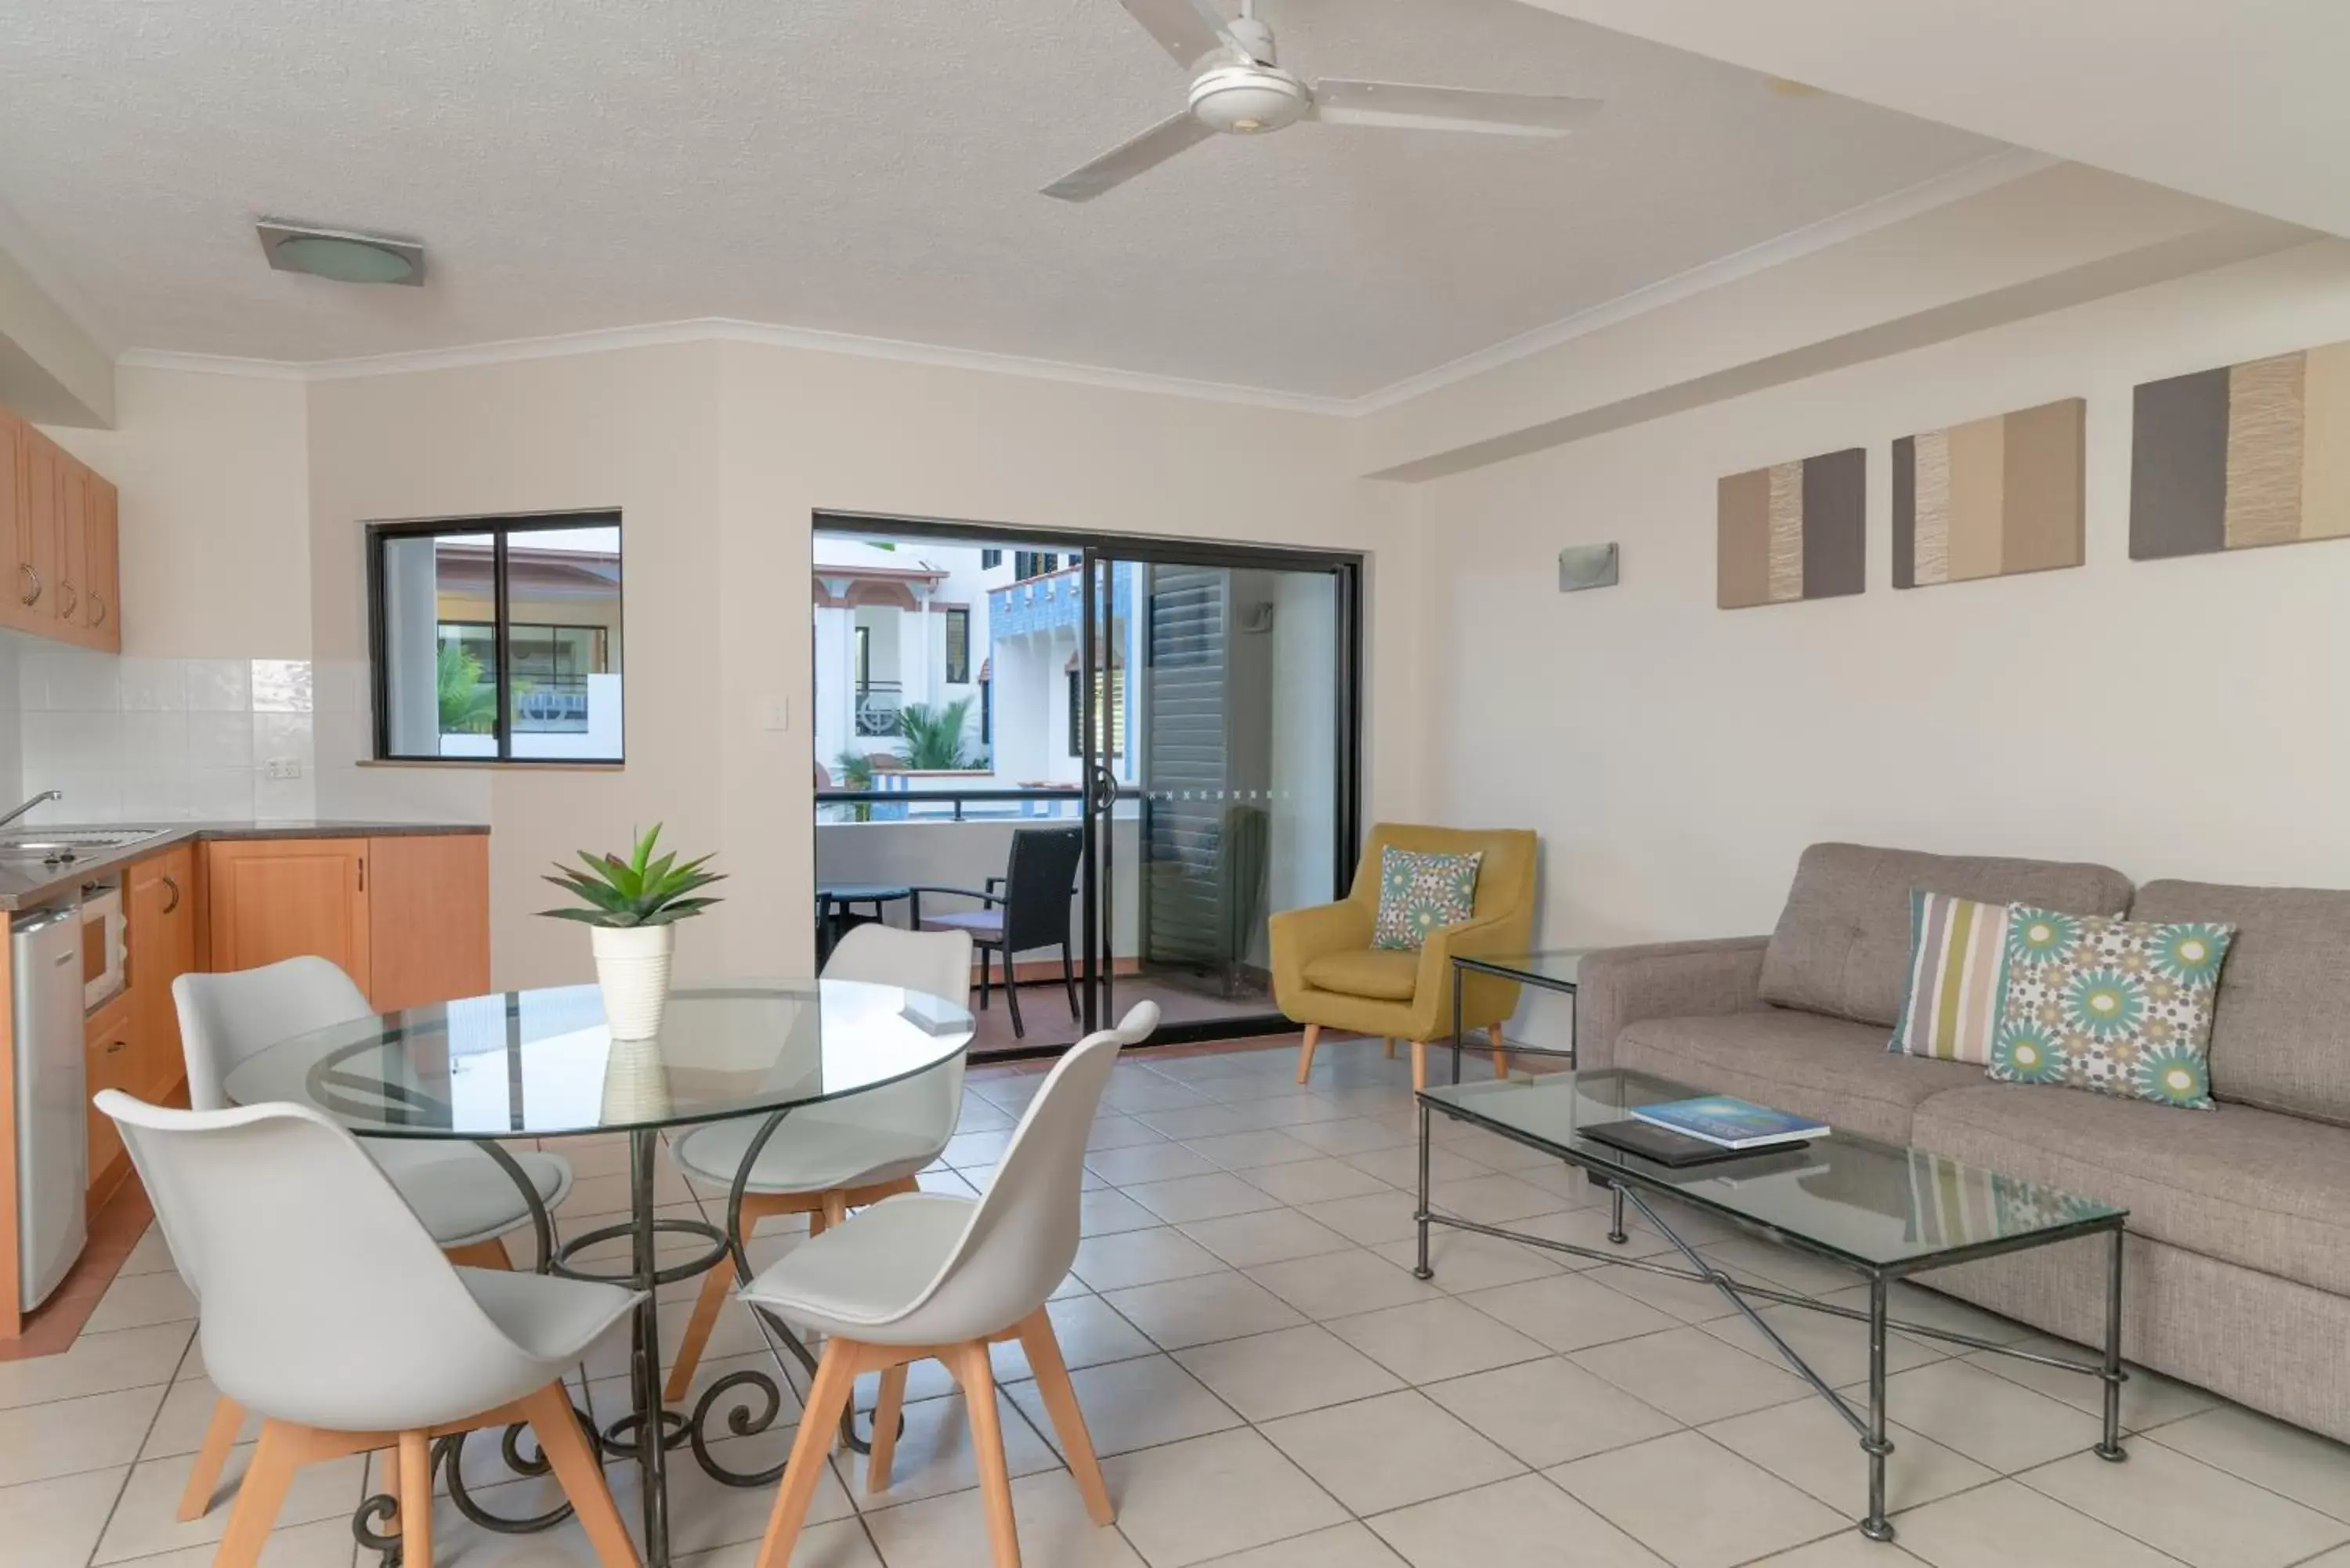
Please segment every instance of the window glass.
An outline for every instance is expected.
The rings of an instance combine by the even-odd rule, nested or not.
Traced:
[[[374,530],[373,613],[379,660],[377,755],[390,759],[622,760],[621,533],[617,517],[470,523],[443,530],[385,524]]]
[[[945,629],[945,664],[944,680],[951,684],[969,684],[972,678],[970,665],[970,611],[962,608],[951,608],[944,611]]]

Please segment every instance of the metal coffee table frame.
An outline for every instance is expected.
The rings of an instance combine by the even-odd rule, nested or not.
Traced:
[[[1579,957],[1596,950],[1575,949],[1489,958],[1458,953],[1451,958],[1451,1084],[1461,1083],[1464,985],[1469,971],[1489,975],[1575,998],[1577,992],[1579,979],[1555,976],[1538,970],[1520,967],[1525,959]],[[1576,1017],[1570,1008],[1568,1046],[1564,1051],[1512,1041],[1508,1048],[1512,1055],[1561,1058],[1571,1066],[1576,1065]]]
[[[1887,1435],[1887,1347],[1893,1330],[2100,1378],[2104,1384],[2102,1438],[2093,1450],[2102,1459],[2118,1463],[2128,1457],[2120,1443],[2119,1396],[2128,1375],[2121,1363],[2122,1293],[2126,1211],[2085,1219],[2028,1236],[1989,1241],[1895,1264],[1869,1266],[1801,1236],[1728,1210],[1638,1169],[1594,1158],[1422,1094],[1419,1099],[1416,1278],[1433,1278],[1429,1254],[1430,1227],[1441,1225],[1550,1251],[1714,1286],[1793,1369],[1855,1429],[1868,1466],[1867,1512],[1857,1527],[1873,1541],[1890,1542],[1897,1532],[1886,1513],[1886,1461],[1895,1447]],[[1973,1335],[1889,1318],[1888,1288],[1897,1281],[1932,1270],[2100,1233],[2109,1237],[2104,1355],[2097,1364],[2022,1350]],[[1610,1244],[1624,1247],[1627,1201],[1687,1261],[1687,1268],[1572,1244],[1437,1212],[1431,1209],[1430,1188],[1430,1116],[1437,1111],[1577,1167],[1611,1195]],[[1664,1222],[1641,1194],[1643,1190],[1680,1199],[1741,1228],[1856,1272],[1868,1282],[1871,1298],[1866,1311],[1733,1278],[1711,1263]],[[1795,1306],[1868,1324],[1870,1348],[1867,1404],[1859,1410],[1816,1372],[1756,1311],[1752,1300]]]

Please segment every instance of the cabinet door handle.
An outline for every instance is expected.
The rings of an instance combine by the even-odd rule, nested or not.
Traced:
[[[27,607],[36,603],[42,593],[42,583],[36,568],[31,563],[20,563],[20,574],[26,585],[20,591],[20,601]]]
[[[118,1039],[109,1044],[106,1048],[107,1054],[113,1054],[123,1049],[126,1044],[123,1040]]]
[[[64,600],[59,612],[64,617],[69,618],[74,615],[78,600],[78,595],[69,580],[61,582],[60,588]]]
[[[163,885],[170,891],[170,901],[163,907],[161,913],[168,914],[174,912],[180,906],[182,897],[181,890],[174,878],[167,875],[161,878]]]
[[[363,857],[359,859],[357,863],[358,872],[358,891],[364,894],[366,890],[366,876],[367,863]]]
[[[94,591],[89,596],[92,607],[92,612],[90,623],[93,627],[104,625],[107,616],[107,605],[102,597]]]

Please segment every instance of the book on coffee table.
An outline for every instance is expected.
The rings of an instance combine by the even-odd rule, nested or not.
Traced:
[[[1727,1096],[1710,1096],[1627,1108],[1630,1116],[1641,1121],[1728,1150],[1745,1150],[1825,1137],[1832,1129],[1825,1125]]]

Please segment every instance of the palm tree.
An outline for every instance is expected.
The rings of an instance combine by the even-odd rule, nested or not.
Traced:
[[[843,751],[836,759],[835,767],[839,776],[839,787],[847,790],[870,792],[875,788],[875,769],[871,756],[867,753]],[[868,822],[872,820],[872,805],[868,802],[851,804],[852,821]]]
[[[489,733],[494,719],[496,700],[494,687],[484,686],[481,661],[472,653],[452,641],[437,644],[436,680],[439,729],[442,733]]]
[[[905,743],[906,767],[917,771],[968,771],[984,764],[981,757],[965,749],[964,732],[972,700],[963,697],[934,710],[926,703],[909,703],[899,709],[899,732]]]

